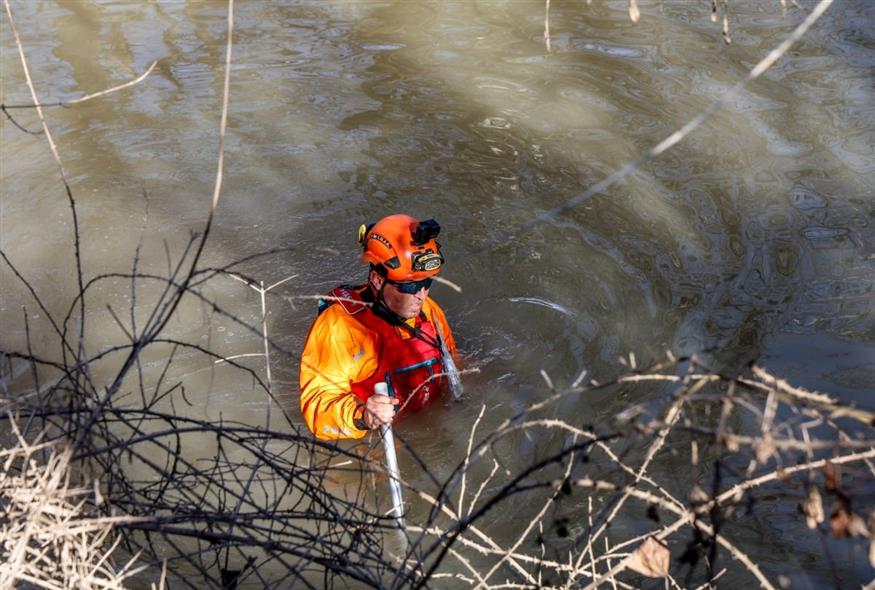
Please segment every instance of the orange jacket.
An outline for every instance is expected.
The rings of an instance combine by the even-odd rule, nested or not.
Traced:
[[[363,404],[353,391],[355,385],[361,397],[361,383],[372,381],[380,364],[380,335],[367,327],[346,304],[332,304],[319,314],[311,327],[305,343],[301,361],[300,384],[301,390],[300,407],[307,425],[317,438],[331,440],[343,438],[362,438],[368,431],[355,425],[357,419],[361,424]],[[443,311],[430,297],[423,304],[422,311],[426,319],[433,324],[439,325],[451,354],[455,354],[455,342]],[[387,324],[381,330],[392,330],[402,341],[413,337],[407,330]],[[369,308],[361,312],[374,317]],[[412,327],[417,320],[413,319],[407,322]]]

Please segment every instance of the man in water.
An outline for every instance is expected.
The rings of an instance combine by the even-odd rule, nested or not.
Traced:
[[[398,213],[359,229],[358,240],[363,250],[362,261],[370,264],[367,283],[356,287],[340,285],[319,302],[318,314],[308,334],[302,355],[300,379],[301,394],[300,407],[308,427],[319,439],[361,438],[371,429],[390,423],[401,414],[421,408],[440,393],[442,378],[437,376],[446,371],[441,353],[441,342],[450,355],[455,354],[455,342],[443,311],[428,295],[433,276],[440,272],[444,259],[436,238],[440,230],[438,223],[431,219],[420,222],[409,216]],[[374,384],[387,382],[389,395],[374,395]]]

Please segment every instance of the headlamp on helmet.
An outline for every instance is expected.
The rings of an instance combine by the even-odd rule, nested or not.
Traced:
[[[386,217],[374,224],[360,226],[357,239],[363,250],[362,261],[376,265],[380,265],[386,270],[388,280],[398,282],[421,281],[438,273],[444,261],[440,245],[434,238],[440,233],[440,226],[435,220],[431,219],[420,222],[410,216],[399,214]]]

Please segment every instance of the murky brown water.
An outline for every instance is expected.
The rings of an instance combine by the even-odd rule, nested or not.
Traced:
[[[237,2],[225,186],[207,256],[217,266],[278,246],[292,249],[245,265],[245,273],[268,284],[296,274],[269,298],[269,331],[286,349],[298,354],[314,311],[312,301],[283,298],[324,292],[338,283],[363,279],[353,242],[358,225],[397,210],[440,220],[448,262],[444,276],[464,288],[461,294],[439,285],[432,292],[448,312],[467,365],[482,372],[466,379],[468,400],[399,427],[437,473],[456,464],[481,403],[488,408],[484,429],[544,395],[541,368],[559,385],[568,385],[584,367],[602,380],[618,373],[617,356],[633,351],[644,364],[668,349],[683,353],[718,348],[717,362],[731,368],[755,358],[797,385],[833,392],[844,401],[875,408],[875,147],[875,3],[840,0],[782,61],[678,146],[621,183],[560,218],[484,251],[481,246],[499,233],[571,198],[660,141],[731,87],[802,19],[799,9],[781,10],[780,2],[730,2],[732,45],[726,46],[705,2],[641,0],[642,19],[632,25],[624,1],[552,2],[550,52],[544,43],[544,2]],[[166,270],[165,241],[174,257],[206,218],[215,173],[226,12],[225,2],[97,3],[69,0],[12,3],[39,95],[44,100],[68,100],[131,79],[158,59],[156,71],[137,87],[69,109],[50,109],[47,115],[79,204],[86,274],[130,270],[135,250],[141,245],[140,269]],[[23,133],[2,120],[0,247],[43,292],[51,310],[67,309],[75,289],[69,208],[44,139]],[[201,416],[263,424],[266,400],[245,382],[207,364],[183,365]],[[192,304],[170,329],[227,355],[259,352],[260,340]],[[3,266],[0,340],[5,348],[22,347],[24,290]],[[216,278],[206,292],[248,322],[261,323],[258,295],[237,281]],[[2,102],[30,102],[6,17],[2,25]],[[273,355],[274,382],[287,411],[297,418],[295,359]],[[121,335],[113,319],[98,305],[89,318],[89,348],[111,344]],[[596,399],[570,407],[591,423],[610,416],[629,400]],[[121,281],[96,294],[123,306],[130,295]],[[49,341],[35,309],[28,307],[37,347]],[[782,549],[774,558],[804,572],[803,558]],[[39,128],[34,112],[18,111],[17,120],[30,130]],[[822,573],[810,573],[798,587],[819,587]],[[416,471],[402,456],[402,473]]]

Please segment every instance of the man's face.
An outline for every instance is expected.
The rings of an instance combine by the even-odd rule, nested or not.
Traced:
[[[410,319],[416,317],[420,312],[423,304],[428,295],[429,290],[426,286],[413,294],[408,294],[401,291],[394,285],[376,273],[372,273],[371,281],[378,290],[382,287],[383,300],[386,306],[397,315],[403,319]]]

